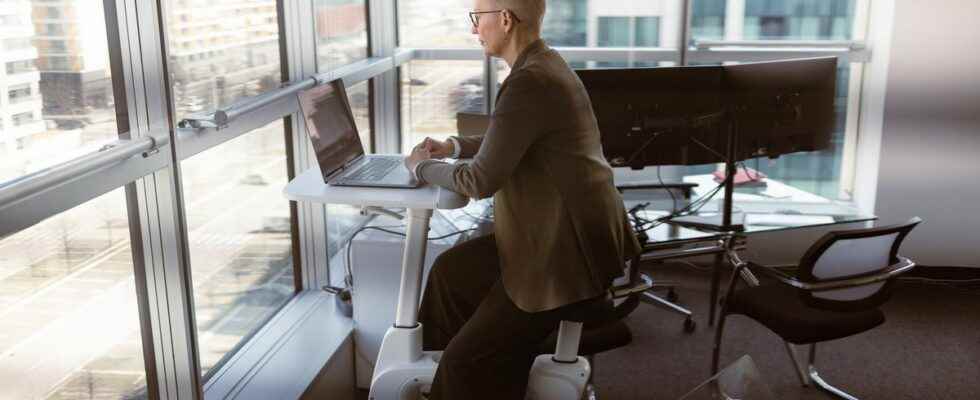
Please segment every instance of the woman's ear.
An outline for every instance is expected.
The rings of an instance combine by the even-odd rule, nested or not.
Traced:
[[[515,24],[514,15],[512,11],[508,9],[504,9],[502,13],[501,12],[503,27],[505,32],[510,33],[514,28]]]

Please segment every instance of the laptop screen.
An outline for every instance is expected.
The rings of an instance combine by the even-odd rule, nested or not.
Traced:
[[[313,144],[317,160],[322,173],[326,177],[357,157],[363,154],[363,149],[348,101],[342,81],[338,79],[325,84],[319,85],[299,93],[299,101],[307,126],[307,130]]]

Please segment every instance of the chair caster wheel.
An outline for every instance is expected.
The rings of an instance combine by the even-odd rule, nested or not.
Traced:
[[[687,333],[691,333],[695,331],[696,327],[696,323],[693,319],[689,318],[684,321],[684,332]]]
[[[679,297],[673,288],[671,288],[668,292],[666,298],[667,301],[674,303],[678,301]]]

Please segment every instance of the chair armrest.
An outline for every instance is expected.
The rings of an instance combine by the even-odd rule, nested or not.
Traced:
[[[804,282],[798,280],[796,276],[789,274],[784,271],[787,266],[780,265],[780,266],[758,264],[750,261],[746,261],[746,266],[754,272],[760,273],[776,280],[784,284],[797,287]]]
[[[898,262],[882,270],[871,273],[814,282],[804,282],[795,277],[778,270],[772,267],[748,262],[749,267],[775,279],[780,282],[802,290],[815,291],[823,291],[864,285],[884,281],[890,279],[907,271],[915,267],[916,264],[908,258],[898,256]]]

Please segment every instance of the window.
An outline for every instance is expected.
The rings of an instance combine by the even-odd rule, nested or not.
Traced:
[[[21,85],[13,86],[9,89],[8,96],[10,103],[13,104],[28,100],[32,98],[32,92],[30,84],[23,84]]]
[[[47,50],[57,53],[63,53],[67,51],[67,45],[65,40],[49,40],[48,43]]]
[[[369,82],[362,82],[347,89],[347,93],[357,129],[363,146],[366,152],[372,152],[374,140],[372,133],[370,98],[371,95]]]
[[[417,60],[402,67],[402,148],[405,153],[426,137],[442,139],[457,134],[456,121],[456,112],[486,113],[486,108],[482,61],[431,61]]]
[[[71,69],[66,57],[81,57],[83,51],[87,54],[104,54],[108,52],[108,41],[105,36],[106,27],[101,2],[95,2],[90,13],[57,24],[76,24],[67,40],[80,39],[84,34],[91,38],[85,49],[72,49],[67,56],[50,56],[40,48],[34,58],[5,63],[6,76],[0,74],[0,88],[9,86],[11,103],[17,103],[16,109],[0,108],[0,119],[9,119],[18,129],[5,132],[5,136],[13,135],[20,146],[0,146],[0,183],[34,172],[97,150],[103,145],[118,138],[118,132],[108,57],[90,59],[85,70]],[[42,2],[22,2],[24,6],[11,9],[29,23],[33,7]],[[41,39],[35,36],[12,39],[14,45],[23,48]],[[4,49],[0,49],[0,60],[3,53],[17,50],[8,46],[12,41],[6,41]],[[61,71],[57,74],[45,74],[49,71]],[[29,98],[41,101],[28,102]],[[55,24],[46,22],[39,26]]]
[[[20,126],[28,124],[34,121],[34,114],[31,112],[23,112],[25,113],[13,114],[11,117],[14,126]]]
[[[118,189],[41,222],[29,228],[0,239],[0,361],[0,379],[8,384],[0,385],[0,397],[21,399],[100,398],[145,398],[145,374],[129,231],[123,189]]]
[[[587,0],[565,0],[561,1],[549,0],[546,4],[547,10],[542,26],[542,37],[550,46],[583,46],[587,45],[588,17]]]
[[[598,17],[599,28],[598,41],[598,47],[658,47],[660,42],[659,17],[649,16],[645,17]]]
[[[315,25],[317,41],[317,70],[322,72],[337,68],[368,57],[366,6],[364,0],[315,0]]]
[[[283,121],[278,121],[182,161],[182,174],[185,197],[194,299],[202,373],[207,374],[245,338],[258,328],[295,293],[288,200],[282,197],[282,189],[287,182]]]
[[[710,0],[694,0],[692,21],[719,21],[711,24],[704,23],[697,29],[692,29],[693,39],[768,40],[852,40],[856,0],[744,0],[744,15],[726,15],[726,3]],[[843,65],[838,68],[837,99],[835,104],[837,125],[829,148],[822,151],[785,155],[773,160],[767,159],[747,160],[745,164],[751,168],[757,168],[771,177],[797,188],[832,199],[846,200],[850,198],[851,187],[842,186],[841,177],[848,166],[843,164],[845,138],[858,132],[847,132],[848,104],[859,100],[857,96],[850,96],[851,65]],[[723,26],[726,19],[734,26]]]
[[[643,17],[598,17],[598,24],[599,29],[597,47],[658,47],[660,43],[660,16],[645,16]],[[600,62],[595,65],[600,68],[623,67],[648,67],[657,66],[657,63],[617,62]]]
[[[200,361],[205,378],[245,340],[295,294],[289,204],[282,196],[281,189],[288,182],[283,120],[278,120],[180,161],[186,215]],[[282,79],[277,4],[276,0],[256,0],[248,2],[248,6],[212,7],[210,0],[189,0],[168,7],[168,53],[177,118],[228,106],[278,88]]]
[[[51,36],[59,36],[64,35],[65,31],[65,25],[62,23],[48,23],[43,25],[44,29],[43,31],[46,35]]]
[[[229,7],[211,7],[212,0],[188,0],[168,6],[168,52],[178,119],[193,113],[212,110],[279,87],[281,76],[276,0],[256,0],[248,2],[248,7],[234,6],[229,13]],[[181,28],[187,24],[200,29],[187,31]],[[216,57],[205,57],[214,51]],[[181,43],[193,43],[182,47]]]
[[[21,74],[24,73],[34,72],[38,69],[36,69],[33,61],[27,60],[18,61],[10,62],[6,63],[6,71],[7,75]]]
[[[631,17],[599,17],[598,22],[599,22],[598,47],[628,46],[632,40],[631,35]]]
[[[696,0],[692,2],[691,25],[691,36],[695,38],[714,40],[723,39],[725,34],[725,22],[726,0]]]
[[[744,0],[737,3],[744,3],[744,13],[736,15],[727,15],[727,8],[732,5],[731,0],[693,0],[692,6],[691,27],[692,39],[716,40],[725,38],[734,40],[775,39],[802,40],[846,40],[852,38],[856,0]],[[726,17],[734,26],[725,26]]]
[[[3,39],[3,50],[8,51],[13,51],[30,49],[32,46],[32,42],[30,38],[12,38],[8,39]]]
[[[403,47],[434,47],[447,48],[478,47],[479,43],[475,35],[471,33],[472,25],[469,19],[468,12],[472,11],[472,3],[468,1],[458,1],[402,0],[397,2],[398,9],[399,45]]]

